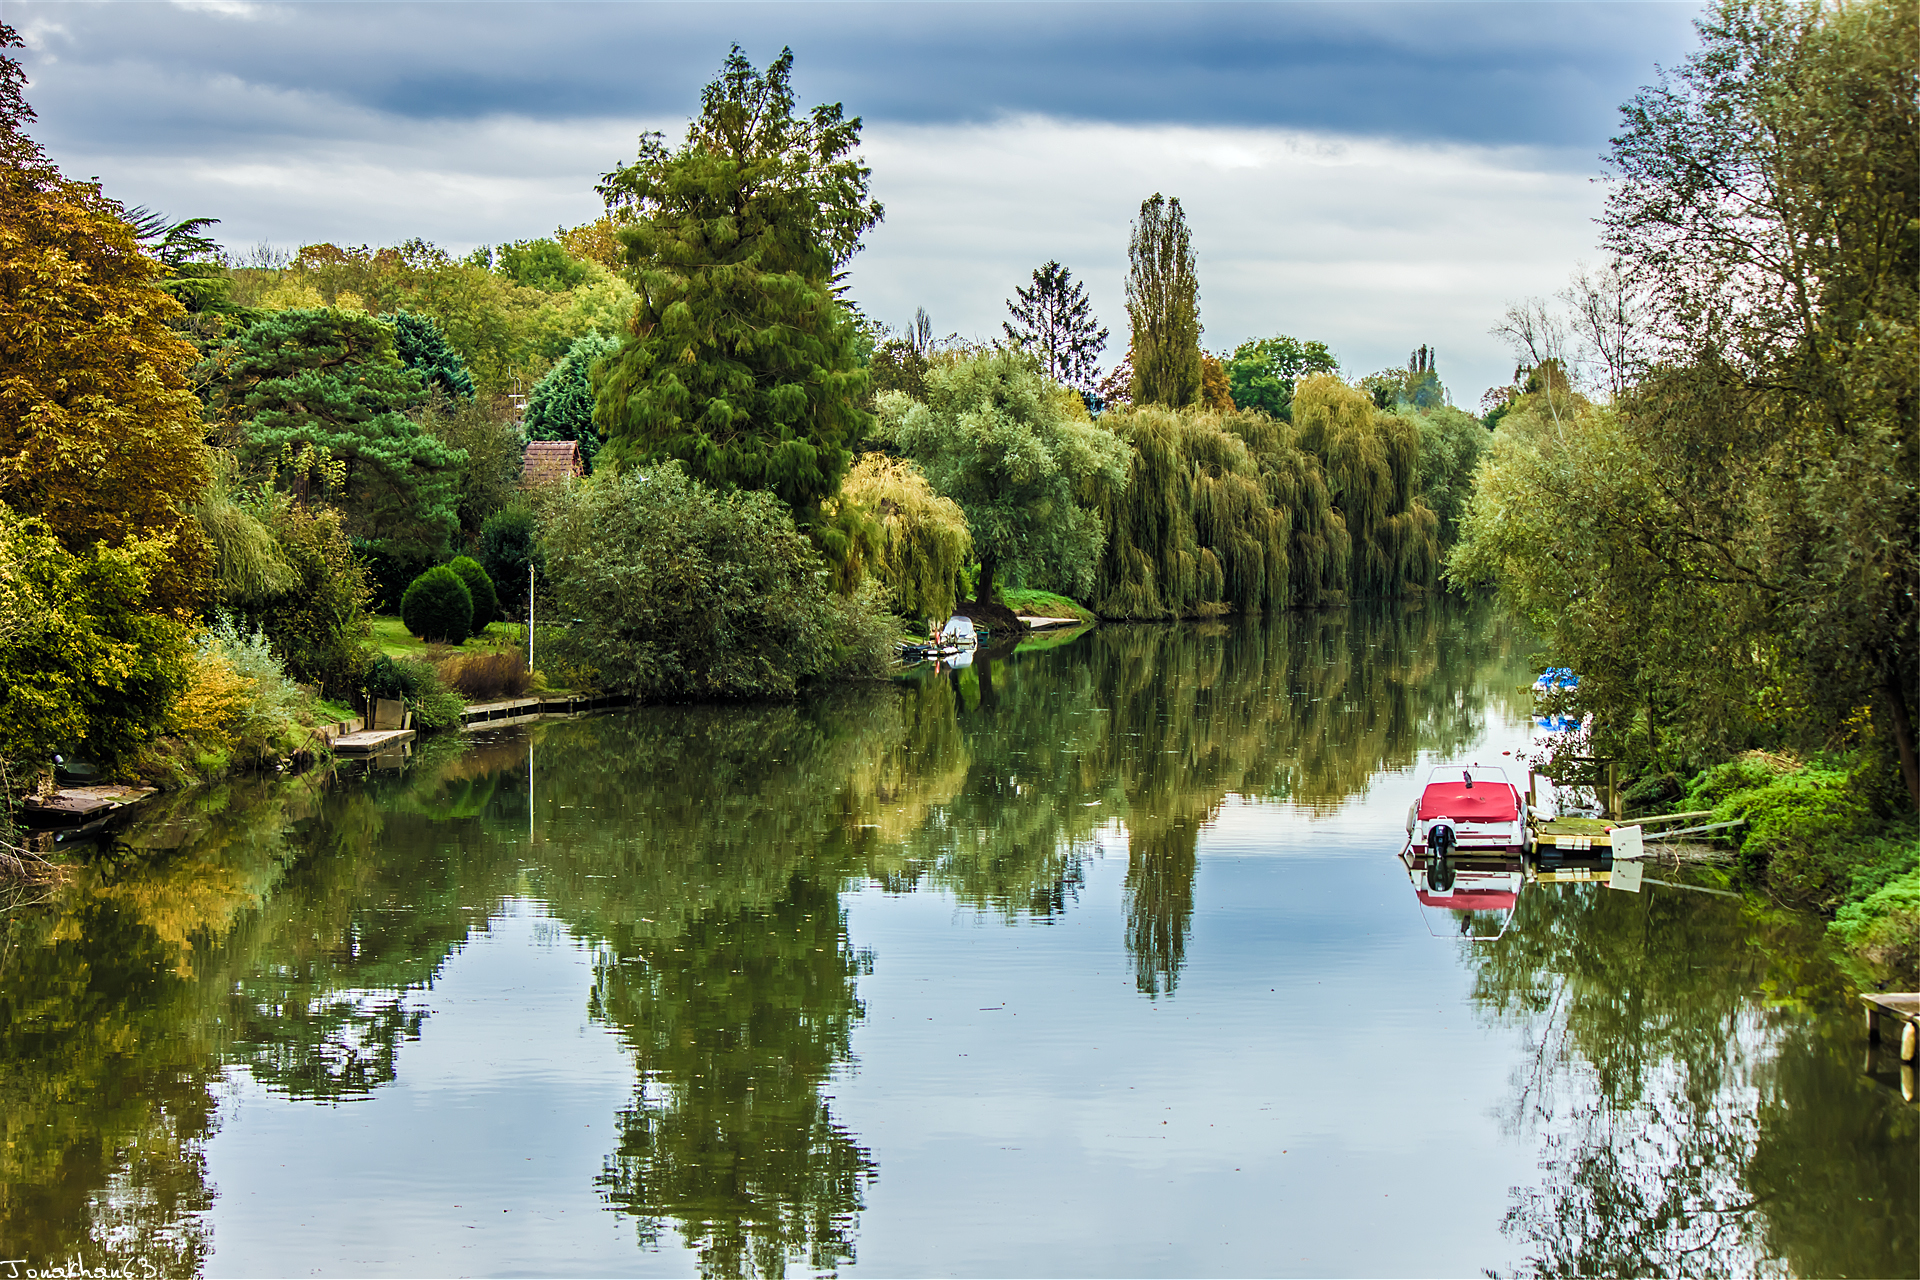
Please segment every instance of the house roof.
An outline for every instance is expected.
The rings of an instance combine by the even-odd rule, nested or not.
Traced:
[[[526,446],[523,456],[523,484],[528,487],[540,486],[584,475],[585,469],[576,440],[560,441],[533,441]]]

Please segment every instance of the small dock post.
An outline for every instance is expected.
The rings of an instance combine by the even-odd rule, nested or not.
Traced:
[[[1890,1018],[1901,1024],[1899,1056],[1901,1062],[1910,1066],[1920,1059],[1920,993],[1862,993],[1861,998],[1866,1008],[1866,1026],[1869,1043],[1877,1043],[1882,1037],[1882,1021]]]

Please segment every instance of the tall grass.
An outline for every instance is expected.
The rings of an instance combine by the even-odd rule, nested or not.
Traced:
[[[454,656],[441,661],[436,669],[441,681],[448,687],[470,700],[483,700],[521,696],[531,687],[531,675],[526,666],[525,656],[517,651],[495,651]]]

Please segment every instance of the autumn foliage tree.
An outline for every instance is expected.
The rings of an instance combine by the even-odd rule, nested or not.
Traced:
[[[201,590],[205,557],[188,507],[207,479],[200,407],[187,381],[197,353],[173,328],[185,311],[161,286],[168,270],[142,251],[122,208],[94,183],[66,180],[22,128],[34,116],[21,93],[24,76],[12,59],[0,57],[0,503],[37,518],[72,552],[134,536],[172,547],[151,575],[153,597],[168,610],[188,610]],[[21,44],[14,30],[0,24],[0,49]]]

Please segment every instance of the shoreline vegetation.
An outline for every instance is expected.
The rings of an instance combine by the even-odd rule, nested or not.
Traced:
[[[1679,804],[1747,820],[1724,873],[1738,888],[1827,915],[1865,983],[1920,983],[1920,771],[1913,728],[1920,663],[1920,354],[1920,186],[1910,149],[1920,45],[1911,8],[1865,1],[1834,7],[1724,0],[1699,19],[1701,51],[1624,106],[1602,239],[1610,265],[1578,275],[1558,299],[1517,303],[1496,328],[1516,352],[1515,382],[1458,408],[1425,343],[1401,367],[1355,376],[1325,344],[1282,334],[1204,351],[1193,230],[1177,197],[1143,199],[1128,243],[1125,355],[1102,376],[1108,334],[1069,268],[1050,260],[1014,289],[1001,336],[940,338],[924,310],[898,331],[863,315],[840,280],[883,211],[858,152],[862,124],[836,104],[797,107],[789,52],[757,70],[734,48],[680,143],[652,133],[598,184],[604,217],[455,257],[426,242],[227,252],[206,216],[174,221],[65,176],[25,130],[34,118],[18,63],[0,60],[0,342],[0,755],[9,805],[67,770],[171,786],[299,762],[314,727],[400,697],[424,730],[455,725],[469,700],[591,689],[652,701],[780,699],[883,674],[898,642],[959,609],[1017,639],[1019,613],[1124,621],[1199,620],[1448,592],[1495,593],[1545,639],[1540,662],[1580,673],[1561,709],[1587,724],[1568,753],[1615,762],[1639,813]]]

